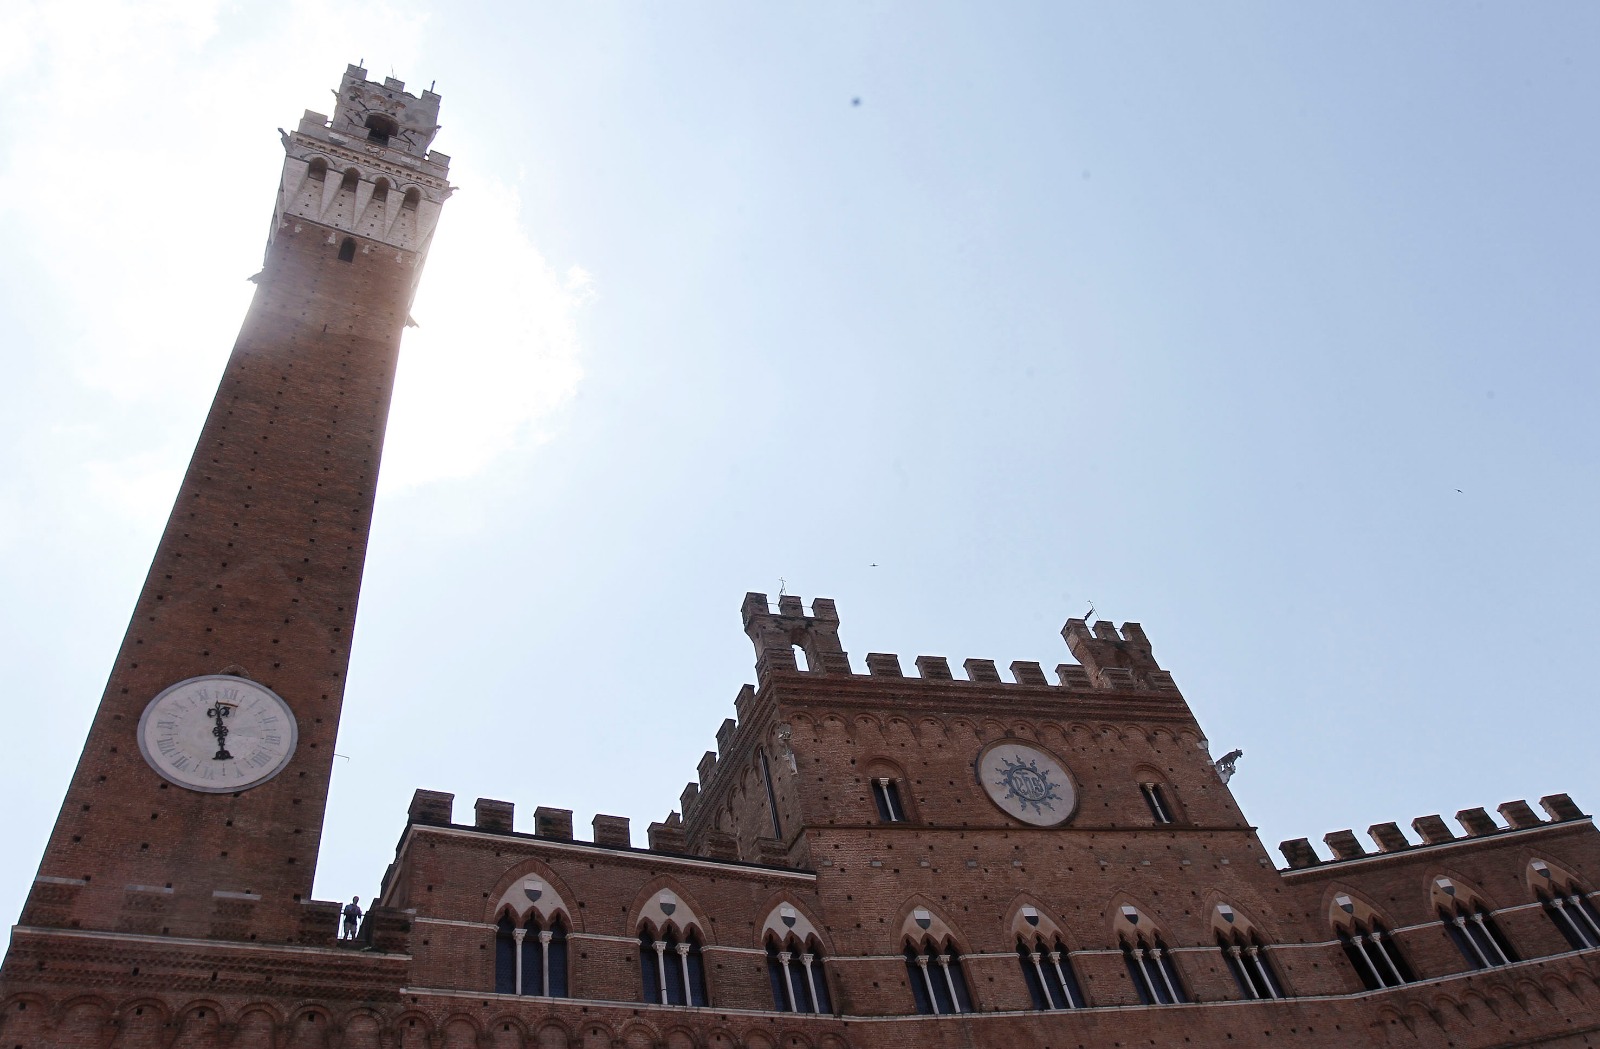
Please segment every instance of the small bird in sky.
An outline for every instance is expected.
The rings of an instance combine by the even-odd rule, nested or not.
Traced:
[[[851,103],[853,107],[859,107],[862,101],[860,97],[852,97]]]
[[[1462,490],[1460,489],[1456,489],[1456,492],[1459,493],[1464,494]]]
[[[878,563],[874,562],[869,565],[869,567],[878,567]]]

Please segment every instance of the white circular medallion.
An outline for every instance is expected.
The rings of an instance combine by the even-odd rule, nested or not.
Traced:
[[[1052,826],[1062,823],[1072,815],[1077,801],[1072,781],[1063,764],[1051,754],[1029,743],[1007,739],[990,744],[979,755],[975,769],[978,780],[992,802],[1008,815],[1034,826]]]
[[[298,737],[297,722],[285,701],[265,686],[238,676],[208,675],[180,681],[164,690],[147,705],[138,725],[138,742],[144,758],[161,776],[178,785],[201,792],[234,792],[258,785],[279,773],[294,753]]]

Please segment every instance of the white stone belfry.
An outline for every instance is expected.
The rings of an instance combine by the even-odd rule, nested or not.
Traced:
[[[367,81],[365,68],[349,65],[337,91],[333,118],[307,109],[295,132],[283,134],[286,156],[273,222],[273,235],[292,227],[298,232],[309,222],[399,250],[400,261],[420,263],[427,250],[443,203],[453,190],[448,181],[449,156],[427,150],[438,130],[439,95],[428,89],[417,96],[406,93],[404,82],[387,77],[381,84]]]

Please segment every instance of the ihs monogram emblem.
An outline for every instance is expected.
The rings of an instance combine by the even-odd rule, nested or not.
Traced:
[[[1034,812],[1042,814],[1045,809],[1054,809],[1054,802],[1062,799],[1054,784],[1050,782],[1047,770],[1040,770],[1035,759],[1026,762],[1001,757],[1002,766],[993,770],[997,776],[994,786],[1006,788],[1006,793],[1003,800],[1017,799],[1023,811],[1031,807]]]

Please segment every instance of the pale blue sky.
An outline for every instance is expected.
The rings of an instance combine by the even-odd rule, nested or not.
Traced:
[[[1057,663],[1068,659],[1058,628],[1093,602],[1108,619],[1141,621],[1219,753],[1244,748],[1234,790],[1270,849],[1283,839],[1564,791],[1594,806],[1596,585],[1597,153],[1593,140],[1600,10],[1581,4],[458,4],[338,4],[6,5],[0,16],[0,308],[11,336],[0,342],[0,654],[13,749],[0,768],[11,846],[0,859],[0,914],[19,908],[258,268],[281,154],[275,129],[324,108],[347,60],[437,91],[456,182],[404,352],[317,884],[321,897],[373,894],[416,786],[455,792],[463,821],[478,795],[515,800],[523,828],[539,803],[632,816],[636,840],[673,806],[752,666],[737,610],[747,589],[836,598],[856,669],[868,650]]]

